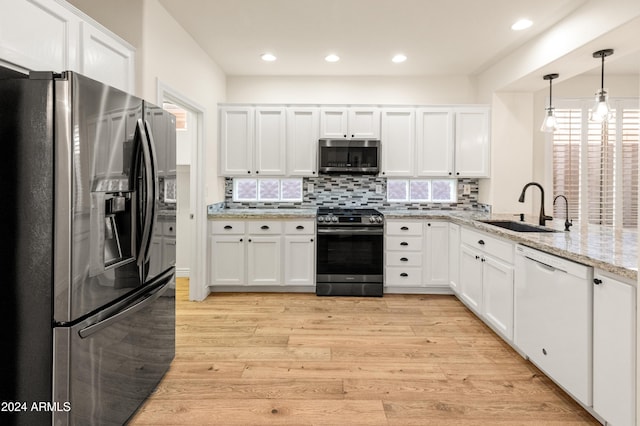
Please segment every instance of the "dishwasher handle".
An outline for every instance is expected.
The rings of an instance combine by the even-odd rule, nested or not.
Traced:
[[[538,260],[528,256],[524,256],[525,258],[530,260],[534,262],[540,267],[543,269],[545,269],[550,272],[554,272],[559,271],[557,272],[568,273],[565,270],[549,265]]]

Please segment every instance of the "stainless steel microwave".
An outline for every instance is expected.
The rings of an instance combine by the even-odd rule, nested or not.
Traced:
[[[320,139],[318,155],[319,167],[318,166],[319,173],[367,174],[377,174],[379,171],[380,157],[380,140],[362,139],[352,140],[342,139]]]

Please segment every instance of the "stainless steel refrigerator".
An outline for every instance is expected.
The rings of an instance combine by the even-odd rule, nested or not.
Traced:
[[[175,120],[172,115],[140,99],[75,73],[32,72],[27,76],[0,69],[0,166],[2,243],[0,279],[1,356],[0,399],[7,409],[0,412],[0,424],[55,425],[124,424],[160,382],[175,355],[175,254],[159,253],[163,245],[152,243],[161,215],[164,222],[175,220],[171,204],[165,202],[163,181],[175,178]]]

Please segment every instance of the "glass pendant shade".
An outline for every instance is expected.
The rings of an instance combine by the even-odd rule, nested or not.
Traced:
[[[608,98],[608,94],[606,89],[602,88],[596,93],[594,106],[592,108],[590,116],[590,121],[597,122],[610,121],[613,117],[612,111],[609,105]]]
[[[547,107],[546,110],[546,115],[541,126],[540,131],[548,133],[554,133],[557,129],[557,122],[554,111],[554,107]]]
[[[555,109],[552,105],[552,79],[558,78],[559,74],[547,74],[542,78],[549,81],[549,105],[546,109],[546,114],[540,129],[540,131],[548,133],[554,133],[557,129],[557,122],[555,114]]]

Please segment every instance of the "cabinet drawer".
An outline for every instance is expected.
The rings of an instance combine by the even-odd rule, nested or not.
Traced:
[[[512,264],[514,263],[514,244],[489,235],[484,233],[474,231],[466,228],[462,228],[461,233],[461,242],[482,251],[487,254],[488,254]]]
[[[422,249],[423,241],[422,237],[410,236],[405,237],[401,236],[388,236],[386,239],[386,250],[399,251],[421,251]]]
[[[252,221],[248,223],[248,233],[254,235],[260,235],[262,234],[267,235],[282,234],[282,222],[276,221]]]
[[[233,234],[244,234],[245,230],[245,223],[242,221],[212,221],[212,232],[214,235]]]
[[[385,223],[385,227],[387,235],[398,235],[419,236],[423,235],[423,221],[388,221]]]
[[[290,235],[310,235],[315,234],[315,223],[312,219],[307,221],[291,221],[285,222],[285,234]]]
[[[175,237],[176,235],[176,223],[174,222],[164,222],[162,223],[163,227],[163,235],[166,236],[171,237],[171,236]]]
[[[423,257],[421,252],[407,252],[387,251],[386,256],[386,265],[389,266],[414,267],[422,267],[422,257]]]
[[[387,267],[386,270],[385,284],[388,285],[420,286],[422,283],[422,268],[418,267],[397,267]]]

